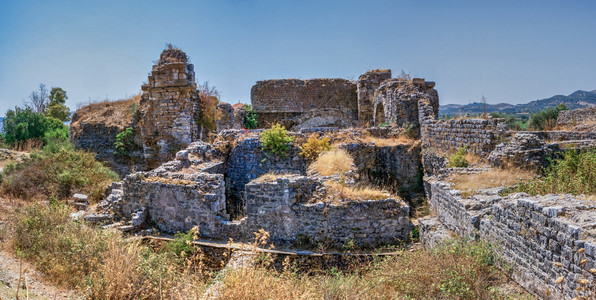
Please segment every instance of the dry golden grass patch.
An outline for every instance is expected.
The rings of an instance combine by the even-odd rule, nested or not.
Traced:
[[[322,153],[309,167],[309,171],[313,171],[318,173],[324,176],[329,176],[337,174],[343,174],[351,169],[354,161],[350,154],[346,151],[342,149],[335,149]]]
[[[388,138],[384,138],[376,137],[368,135],[369,136],[364,136],[361,140],[362,142],[369,143],[373,143],[377,146],[383,147],[386,146],[407,145],[411,145],[415,143],[418,140],[412,139],[404,135],[401,135],[397,137]]]
[[[107,127],[117,127],[123,130],[130,123],[140,103],[141,93],[140,93],[130,98],[116,101],[105,101],[86,105],[77,110],[70,127],[75,129],[80,128],[80,122],[83,120],[88,123],[94,124],[103,123]]]
[[[474,194],[479,190],[488,188],[513,186],[521,181],[527,181],[536,176],[535,172],[514,168],[509,168],[505,169],[492,169],[485,172],[474,174],[452,174],[447,180],[454,183],[456,189],[461,191],[463,198]]]
[[[155,177],[149,177],[144,180],[144,181],[149,182],[158,182],[167,184],[182,185],[191,185],[195,184],[195,182],[188,180],[171,178]]]
[[[327,192],[326,198],[327,202],[338,203],[342,200],[353,200],[357,201],[376,200],[391,198],[392,196],[386,192],[376,188],[367,186],[347,186],[343,184],[337,182],[331,181],[326,181],[325,185]]]

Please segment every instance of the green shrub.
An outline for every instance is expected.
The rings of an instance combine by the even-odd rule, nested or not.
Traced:
[[[309,160],[313,160],[317,159],[322,152],[331,150],[330,139],[326,137],[319,139],[317,134],[313,133],[306,142],[301,145],[301,155]]]
[[[243,108],[245,112],[244,115],[243,120],[243,124],[245,128],[249,129],[253,129],[257,128],[258,124],[257,118],[258,118],[257,112],[253,110],[252,106],[250,105],[244,105]]]
[[[285,127],[278,124],[274,124],[271,128],[263,131],[260,136],[261,136],[260,141],[261,141],[263,150],[274,154],[280,156],[285,156],[289,143],[293,142],[294,137],[289,136]]]
[[[3,128],[5,141],[13,147],[17,142],[32,139],[43,139],[48,131],[49,132],[57,130],[68,131],[68,127],[59,120],[51,117],[47,117],[40,113],[35,113],[30,107],[24,108],[15,107],[14,111],[9,109],[3,121]]]
[[[121,132],[117,134],[116,139],[114,146],[115,153],[120,156],[128,156],[133,151],[138,148],[134,140],[134,132],[132,128],[128,127]]]
[[[119,180],[117,174],[99,162],[95,160],[95,155],[81,150],[76,150],[71,147],[64,148],[45,148],[40,151],[34,152],[27,158],[16,164],[10,164],[5,167],[0,190],[3,194],[19,197],[26,199],[33,198],[47,199],[51,195],[63,200],[74,193],[79,192],[88,195],[92,201],[99,201],[103,196],[106,186],[113,181]]]
[[[524,192],[533,195],[542,195],[551,193],[556,194],[564,193],[592,195],[596,194],[596,149],[579,151],[577,150],[570,150],[566,151],[563,157],[555,160],[543,171],[544,176],[532,180],[528,182],[523,182],[512,188],[505,190],[502,194],[508,194],[516,192]]]
[[[531,115],[528,122],[528,128],[535,130],[548,130],[553,129],[556,125],[556,121],[558,117],[559,112],[563,110],[568,110],[564,104],[560,104],[554,108],[552,107],[547,108],[546,110],[540,111]]]
[[[467,153],[468,149],[467,146],[465,146],[459,148],[456,153],[452,155],[448,158],[448,162],[447,166],[448,168],[457,167],[468,167],[469,164],[466,158]]]

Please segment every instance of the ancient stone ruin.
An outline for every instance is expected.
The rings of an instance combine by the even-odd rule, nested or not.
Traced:
[[[568,195],[530,196],[526,194],[498,195],[505,187],[486,189],[465,197],[446,178],[451,174],[477,174],[505,166],[538,169],[566,150],[595,148],[596,132],[588,130],[530,131],[511,131],[503,119],[490,118],[438,120],[439,97],[434,83],[423,79],[391,78],[391,70],[375,70],[364,73],[354,82],[343,79],[283,79],[259,81],[251,89],[251,103],[257,113],[260,129],[275,123],[285,124],[294,140],[283,157],[264,151],[260,138],[261,129],[251,130],[242,129],[243,110],[224,103],[217,105],[219,118],[215,130],[206,129],[200,113],[203,97],[196,88],[194,68],[182,51],[170,47],[163,52],[142,90],[137,112],[115,125],[89,117],[92,108],[82,108],[73,119],[71,134],[75,146],[97,152],[99,159],[113,163],[124,179],[110,188],[110,194],[86,220],[127,223],[126,230],[153,228],[171,233],[198,227],[200,237],[223,241],[251,241],[254,232],[262,229],[269,232],[272,243],[288,247],[306,248],[322,243],[338,248],[348,243],[368,247],[409,242],[417,222],[422,241],[428,248],[453,235],[490,241],[513,269],[512,277],[531,293],[545,299],[572,298],[579,278],[586,275],[585,268],[596,268],[595,204],[584,198]],[[325,177],[308,168],[311,162],[301,154],[300,145],[311,135],[329,138],[334,147],[347,151],[354,161],[350,171]],[[380,197],[365,199],[337,195],[332,186],[340,183],[347,187],[362,185],[375,186],[383,191]],[[112,146],[118,133],[129,127],[133,129],[136,146],[128,159],[116,158]],[[466,168],[447,168],[448,154],[464,146],[481,158],[482,163]],[[415,220],[413,206],[423,195],[429,201],[432,216]],[[577,126],[577,119],[592,115],[593,110],[564,112],[558,122]],[[555,282],[560,275],[570,279],[562,287]],[[128,104],[112,108],[112,113],[128,109]]]

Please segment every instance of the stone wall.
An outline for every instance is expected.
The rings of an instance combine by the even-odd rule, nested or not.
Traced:
[[[386,69],[380,70],[381,69],[369,71],[359,76],[357,83],[358,112],[358,118],[361,123],[364,124],[368,123],[370,125],[374,124],[373,112],[374,94],[376,90],[381,84],[382,82],[391,78],[391,70]]]
[[[437,150],[448,151],[456,150],[460,147],[467,146],[469,150],[477,154],[482,154],[487,155],[494,149],[496,145],[502,142],[508,137],[509,133],[507,125],[503,119],[453,119],[449,120],[430,121],[423,124],[422,139],[424,148],[433,148]]]
[[[305,174],[306,170],[307,164],[303,157],[299,155],[300,150],[295,145],[290,145],[289,149],[285,157],[278,157],[266,153],[262,150],[261,143],[258,137],[250,137],[238,142],[238,143],[232,150],[228,160],[225,174],[226,178],[228,197],[227,201],[228,209],[233,216],[244,216],[244,197],[245,185],[251,181],[264,174],[269,172],[282,173],[292,173]]]
[[[138,126],[143,143],[143,151],[149,168],[153,168],[166,161],[170,160],[176,152],[192,142],[199,139],[198,127],[196,118],[199,107],[199,97],[195,80],[194,66],[188,62],[186,55],[181,50],[170,48],[163,51],[157,64],[153,66],[148,82],[142,86],[143,93],[141,97]]]
[[[161,177],[149,177],[150,173],[140,172],[128,176],[124,181],[123,190],[123,200],[122,213],[129,216],[136,211],[143,209],[147,210],[149,217],[160,230],[168,232],[185,232],[198,224],[202,236],[209,237],[218,237],[220,233],[218,228],[221,218],[227,218],[225,202],[225,184],[223,175],[219,174],[200,173],[188,174],[171,174]]]
[[[562,126],[575,126],[582,123],[592,122],[596,122],[596,107],[588,107],[586,108],[560,111],[558,115],[557,121],[557,125]]]
[[[461,236],[467,236],[492,242],[505,261],[513,270],[512,277],[526,289],[544,299],[560,299],[562,287],[565,299],[577,296],[578,279],[585,278],[593,285],[595,277],[588,270],[596,267],[596,234],[593,211],[596,207],[593,201],[574,197],[570,195],[552,195],[532,197],[525,194],[517,194],[506,197],[499,196],[492,192],[472,196],[465,199],[460,196],[460,192],[451,188],[449,184],[441,182],[429,182],[431,210],[435,212],[439,220],[449,229]],[[565,276],[561,285],[555,282],[561,276]]]
[[[371,183],[378,186],[389,187],[394,191],[396,191],[403,187],[407,189],[413,186],[419,185],[422,176],[421,153],[421,148],[412,145],[376,146],[371,144],[353,143],[340,145],[340,147],[346,150],[353,158],[360,177],[361,182]]]
[[[358,104],[356,92],[356,83],[343,79],[312,79],[308,80],[290,79],[274,80],[259,81],[251,88],[251,101],[253,108],[258,114],[259,127],[264,128],[274,123],[279,123],[286,126],[286,128],[298,130],[304,127],[313,127],[330,126],[347,127],[353,124],[358,118]]]
[[[396,124],[400,126],[406,126],[410,124],[417,126],[419,125],[419,101],[424,100],[432,106],[438,111],[439,100],[437,91],[434,90],[435,82],[427,82],[423,79],[415,78],[413,80],[397,79],[392,79],[384,81],[375,92],[374,96],[373,113],[374,125],[378,125],[384,123],[389,123]]]
[[[313,195],[321,183],[307,177],[299,176],[287,176],[264,180],[256,180],[246,186],[247,217],[246,222],[252,230],[264,229],[270,232],[275,241],[282,244],[307,243],[314,245],[320,242],[327,243],[335,247],[342,246],[351,241],[360,246],[376,246],[384,244],[394,244],[408,239],[411,229],[409,218],[409,206],[397,199],[390,199],[371,201],[357,201],[349,200],[340,204],[320,203],[309,204],[305,201],[316,199]]]

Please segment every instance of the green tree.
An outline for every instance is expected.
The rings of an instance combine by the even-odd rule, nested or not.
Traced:
[[[31,107],[21,108],[16,106],[15,109],[7,112],[3,122],[3,128],[6,143],[12,145],[16,142],[31,139],[44,138],[47,131],[48,132],[66,128],[68,131],[68,127],[64,125],[62,121],[51,117],[47,117],[40,113],[35,113]]]
[[[69,108],[64,104],[68,98],[65,91],[61,88],[55,86],[50,92],[49,101],[45,115],[62,121],[68,121],[70,118],[70,113]]]

